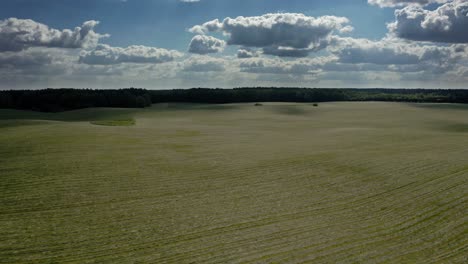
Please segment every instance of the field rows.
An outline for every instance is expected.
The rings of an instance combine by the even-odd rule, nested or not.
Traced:
[[[70,113],[74,120],[68,122],[51,120],[38,122],[6,120],[0,138],[2,182],[0,186],[0,262],[73,263],[325,263],[464,263],[467,259],[468,132],[449,129],[468,122],[466,110],[385,103],[329,103],[316,108],[306,104],[267,104],[259,109],[247,104],[211,107],[195,105],[156,106],[151,109],[126,113],[136,120],[135,126],[125,127],[94,126],[77,112]],[[113,118],[107,109],[105,118]]]

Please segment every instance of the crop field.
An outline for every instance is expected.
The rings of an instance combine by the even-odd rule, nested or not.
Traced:
[[[311,104],[280,103],[211,105],[183,104],[158,104],[146,109],[88,109],[52,114],[0,109],[0,263],[468,263],[468,106],[444,104],[367,103],[323,103],[316,107]]]

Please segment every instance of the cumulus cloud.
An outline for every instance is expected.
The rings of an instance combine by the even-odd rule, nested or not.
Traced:
[[[52,85],[58,85],[54,82],[59,78],[66,76],[72,70],[73,66],[76,62],[76,56],[78,51],[68,49],[35,47],[30,48],[22,51],[12,52],[0,52],[0,88],[8,89],[21,88],[38,88],[49,87]]]
[[[256,51],[252,49],[248,48],[242,48],[238,50],[237,54],[237,58],[243,59],[245,58],[249,58],[258,57],[259,55],[260,54]]]
[[[225,71],[225,61],[222,59],[213,58],[205,56],[196,56],[184,61],[182,70],[186,72],[221,72]]]
[[[268,55],[272,55],[280,57],[295,57],[299,58],[308,56],[310,52],[315,51],[322,49],[327,46],[328,46],[329,42],[329,39],[325,40],[327,41],[322,41],[321,44],[320,44],[315,47],[311,48],[307,48],[301,49],[288,47],[280,46],[274,46],[264,47],[263,49],[263,53]]]
[[[393,30],[386,38],[376,41],[341,36],[350,29],[349,22],[345,19],[339,23],[328,17],[311,18],[300,14],[271,14],[257,17],[245,17],[220,21],[214,20],[192,28],[192,32],[201,34],[193,37],[189,47],[190,56],[177,51],[145,46],[114,47],[97,43],[101,35],[96,40],[85,43],[50,40],[57,34],[69,36],[61,31],[52,29],[44,30],[45,25],[22,31],[6,30],[6,28],[24,28],[24,26],[10,27],[0,27],[0,86],[10,88],[33,88],[53,86],[100,87],[107,88],[133,86],[155,88],[204,86],[216,86],[221,87],[266,85],[267,86],[283,85],[309,86],[319,81],[322,87],[377,86],[398,86],[415,87],[422,84],[435,86],[442,81],[446,82],[448,87],[458,87],[467,81],[468,63],[468,44],[462,41],[445,44],[402,40]],[[458,10],[448,14],[463,14],[463,1],[454,1],[431,11],[423,9],[423,4],[405,7],[401,10],[417,10],[424,13],[424,20],[418,22],[410,21],[419,29],[426,20],[425,26],[439,23],[428,14],[442,16],[447,13],[443,7],[456,5]],[[226,45],[232,45],[239,49],[236,55],[211,57],[206,55],[223,51]],[[79,27],[89,28],[79,35],[89,36],[98,22]],[[226,41],[216,38],[223,33]],[[320,50],[314,57],[307,55]],[[5,38],[8,34],[20,37]],[[416,18],[408,14],[408,20]],[[450,15],[445,19],[454,20]],[[451,23],[449,31],[455,27]]]
[[[373,41],[366,39],[362,39],[339,37],[334,36],[328,48],[331,55],[321,57],[293,59],[286,60],[278,58],[270,58],[266,57],[258,58],[245,58],[239,61],[239,65],[240,71],[244,73],[261,74],[272,74],[298,76],[305,76],[309,75],[320,76],[325,76],[327,72],[359,72],[364,73],[379,72],[382,74],[401,74],[407,72],[419,72],[429,74],[439,74],[446,73],[455,69],[459,62],[467,58],[467,47],[463,45],[442,46],[438,45],[420,44],[412,42],[404,42],[398,39],[393,39],[387,38],[377,41]]]
[[[312,17],[303,14],[289,13],[276,13],[274,14],[266,14],[261,16],[245,17],[241,16],[233,19],[228,17],[221,21],[217,19],[193,27],[188,31],[198,34],[207,34],[213,32],[221,32],[228,36],[227,45],[239,45],[245,47],[251,47],[262,48],[266,54],[281,56],[302,57],[306,56],[312,51],[316,51],[325,48],[329,42],[330,36],[337,31],[342,33],[352,31],[348,18],[332,16]]]
[[[92,48],[96,46],[100,38],[106,37],[109,35],[102,35],[94,32],[94,27],[100,23],[93,20],[84,22],[81,27],[77,27],[73,30],[65,29],[60,31],[60,30],[50,28],[46,25],[34,21],[29,19],[24,19],[10,18],[5,20],[0,20],[0,52],[5,51],[19,51],[27,49],[31,47],[46,47],[69,48]]]
[[[134,45],[124,48],[118,47],[114,47],[104,44],[99,44],[94,50],[82,52],[79,59],[79,62],[92,65],[107,65],[125,63],[152,63],[154,64],[168,62],[182,56],[182,53],[172,50],[168,50],[160,48]]]
[[[323,57],[309,58],[305,58],[296,60],[292,60],[287,61],[280,59],[256,58],[243,60],[239,65],[241,72],[259,74],[273,74],[299,76],[313,75],[318,76],[325,74],[328,72],[396,72],[404,70],[402,65],[378,64],[360,62],[352,63],[342,62],[337,56],[321,56]],[[421,67],[418,68],[412,67],[412,71],[422,71]],[[418,64],[411,64],[403,66],[418,66]]]
[[[333,61],[321,66],[321,69],[325,72],[379,72],[388,71],[389,69],[389,65],[376,64],[368,63],[344,63],[337,61]]]
[[[464,0],[455,0],[439,7],[435,10],[427,10],[421,7],[415,6],[408,6],[400,10],[395,10],[396,21],[388,25],[390,33],[398,37],[405,39],[417,41],[427,41],[449,43],[468,43],[468,35],[466,30],[468,27],[468,1]]]
[[[52,63],[52,57],[50,53],[43,52],[39,51],[26,51],[22,52],[4,52],[0,53],[0,68],[11,67],[17,68],[26,67],[32,67],[46,65]]]
[[[335,45],[329,49],[337,55],[342,63],[361,63],[384,64],[414,64],[419,62],[420,55],[420,51],[413,46],[410,47],[406,44],[388,41],[373,41],[366,39],[344,38],[334,38]]]
[[[466,55],[464,46],[460,45],[445,46],[431,45],[422,45],[415,43],[402,42],[397,39],[385,39],[378,41],[373,41],[366,39],[344,38],[336,37],[334,40],[335,44],[328,49],[338,57],[340,63],[357,64],[363,63],[381,65],[395,65],[387,69],[393,70],[398,69],[403,69],[402,65],[416,65],[421,70],[430,68],[442,70],[446,70],[450,69],[461,59]]]
[[[222,52],[224,49],[226,45],[225,41],[210,36],[202,35],[197,35],[192,38],[192,39],[189,45],[189,53],[204,54]]]
[[[453,0],[368,0],[369,5],[370,4],[375,5],[382,7],[398,7],[410,5],[416,5],[423,6],[434,3],[440,4],[442,3],[446,3],[451,1]]]
[[[334,57],[318,57],[313,59],[307,59],[307,58],[290,61],[286,61],[281,59],[255,58],[247,59],[242,61],[239,65],[241,72],[249,73],[264,74],[278,74],[301,75],[318,75],[321,71],[321,67],[326,64],[334,60]]]

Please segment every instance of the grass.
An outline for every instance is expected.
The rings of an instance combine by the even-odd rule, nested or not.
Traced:
[[[163,104],[147,109],[90,109],[54,114],[0,110],[0,263],[299,263],[466,263],[468,240],[467,210],[468,150],[468,109],[458,105],[437,106],[390,103],[321,103],[319,108],[308,104],[266,103],[262,108],[249,104],[215,105]],[[91,123],[127,125],[133,121],[139,124],[129,129],[113,127],[103,128]]]
[[[134,119],[127,119],[123,120],[108,120],[94,121],[89,122],[94,125],[107,126],[134,126],[136,123]]]

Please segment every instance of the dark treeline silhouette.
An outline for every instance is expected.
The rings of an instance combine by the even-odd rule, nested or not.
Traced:
[[[18,90],[0,91],[0,108],[4,108],[21,109],[46,112],[57,112],[69,110],[93,107],[111,107],[134,108],[143,108],[151,105],[151,96],[147,90],[130,88],[131,89],[111,90],[72,89],[56,89],[34,90]]]
[[[381,101],[404,102],[428,102],[451,103],[468,103],[468,90],[443,89],[438,90],[424,89],[332,89],[316,88],[312,89],[306,88],[269,88],[256,87],[252,88],[218,89],[195,88],[191,89],[159,90],[149,90],[132,88],[116,90],[68,89],[17,90],[0,91],[0,108],[20,109],[49,112],[55,112],[92,107],[105,107],[140,108],[149,106],[153,103],[178,102],[195,103],[219,103],[264,102],[316,102],[339,101]]]

